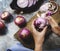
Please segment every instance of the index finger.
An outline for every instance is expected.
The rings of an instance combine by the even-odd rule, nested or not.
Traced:
[[[54,26],[58,26],[57,22],[51,17],[46,17],[46,18],[51,26],[53,27]]]

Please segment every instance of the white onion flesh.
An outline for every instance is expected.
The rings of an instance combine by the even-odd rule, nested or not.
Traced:
[[[28,0],[29,4],[28,3],[28,7],[31,7],[32,6],[34,1],[32,0]]]
[[[28,6],[28,0],[17,0],[17,5],[22,8],[24,8]]]
[[[34,0],[33,4],[35,5],[37,1],[38,0]]]

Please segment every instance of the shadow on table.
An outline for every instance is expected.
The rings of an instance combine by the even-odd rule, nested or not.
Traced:
[[[8,30],[6,26],[5,28],[0,30],[0,36],[5,35],[7,35],[5,34],[9,31]]]

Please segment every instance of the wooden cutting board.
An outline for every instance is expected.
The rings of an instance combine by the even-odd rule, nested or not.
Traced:
[[[18,34],[18,32],[14,35],[16,39],[22,43],[25,47],[33,49],[34,48],[34,41],[32,39],[33,44],[32,42],[30,45],[25,44],[19,37]],[[27,24],[26,28],[28,28],[32,33],[32,28],[31,27],[33,20],[37,18],[37,14],[41,14],[40,10],[36,15],[31,18]],[[54,14],[52,16],[58,24],[59,22],[60,24],[60,6],[57,7],[59,7],[57,12]],[[19,31],[19,30],[18,29],[18,31]]]

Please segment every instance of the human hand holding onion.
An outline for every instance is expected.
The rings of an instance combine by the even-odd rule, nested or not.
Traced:
[[[60,28],[57,22],[50,16],[45,18],[47,19],[49,24],[51,25],[52,29],[53,32],[59,35],[60,35]]]
[[[44,41],[44,37],[47,30],[47,26],[45,26],[41,32],[37,31],[34,26],[34,22],[33,21],[31,28],[32,26],[32,30],[33,34],[32,34],[34,39],[35,45],[35,51],[38,51],[40,48],[40,51],[42,51],[42,46]]]
[[[47,27],[46,25],[41,32],[37,31],[34,26],[32,22],[32,27],[31,25],[32,29],[33,35],[35,42],[41,41],[37,44],[41,43],[40,44],[43,42],[45,33],[46,33]]]

